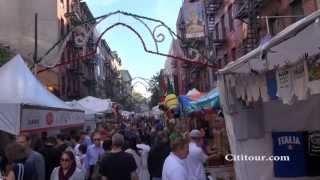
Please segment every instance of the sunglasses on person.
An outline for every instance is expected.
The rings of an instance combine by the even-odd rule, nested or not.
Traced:
[[[94,141],[98,141],[102,140],[97,138],[95,139],[94,140]]]
[[[65,158],[61,158],[60,161],[63,162],[70,162],[70,159]]]

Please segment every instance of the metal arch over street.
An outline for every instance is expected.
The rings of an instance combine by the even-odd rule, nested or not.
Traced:
[[[94,30],[97,25],[104,21],[109,17],[115,15],[122,15],[126,16],[131,17],[136,20],[143,24],[150,34],[154,42],[155,50],[150,50],[146,45],[142,36],[132,27],[124,23],[119,22],[107,27],[99,37],[95,44],[94,52],[86,52],[86,45],[89,38],[85,36],[85,42],[83,46],[82,46],[85,50],[85,55],[73,58],[64,63],[58,63],[52,66],[48,66],[42,65],[48,68],[38,71],[38,73],[67,64],[71,63],[75,61],[87,58],[92,56],[96,53],[98,45],[101,40],[103,35],[111,29],[117,26],[121,26],[126,28],[132,31],[140,40],[142,44],[144,49],[148,53],[168,57],[191,64],[195,64],[205,66],[205,67],[216,68],[216,64],[209,64],[209,58],[205,55],[201,53],[197,49],[197,56],[195,57],[200,57],[206,61],[202,62],[197,59],[189,59],[168,54],[159,52],[158,44],[163,42],[165,39],[165,35],[162,33],[157,33],[157,31],[160,27],[164,27],[168,32],[173,39],[177,39],[181,42],[183,46],[187,46],[184,40],[180,37],[173,31],[163,22],[157,19],[147,17],[121,11],[116,11],[82,22],[74,27],[65,35],[52,46],[45,54],[41,56],[37,59],[36,64],[40,64],[46,56],[48,56],[56,48],[60,49],[57,59],[61,57],[62,52],[66,46],[67,42],[70,38],[73,32],[85,25],[89,24],[93,22],[96,22],[91,28],[88,34]],[[145,21],[153,23],[158,23],[152,30]],[[195,48],[190,47],[194,52]]]

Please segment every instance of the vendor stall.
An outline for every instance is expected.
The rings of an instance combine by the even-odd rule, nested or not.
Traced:
[[[229,64],[223,69],[219,71],[218,81],[219,91],[232,153],[238,155],[255,156],[259,155],[268,157],[273,156],[289,156],[290,161],[272,161],[268,160],[260,161],[235,161],[236,178],[240,180],[274,180],[279,179],[283,180],[302,179],[314,180],[320,178],[320,172],[318,168],[320,164],[320,154],[316,149],[320,147],[319,138],[320,123],[319,119],[320,115],[319,107],[320,103],[320,25],[320,10],[308,16],[285,29],[266,43],[234,62]]]
[[[85,112],[85,121],[84,128],[89,131],[94,131],[97,127],[98,124],[103,122],[106,118],[106,114],[111,114],[112,112],[112,103],[110,99],[102,99],[90,96],[85,97],[79,100],[75,100],[70,102],[67,102],[67,104],[74,108],[82,110]]]
[[[73,109],[51,93],[35,78],[24,62],[20,55],[18,55],[0,68],[0,80],[1,84],[0,93],[0,130],[13,134],[19,134],[20,132],[33,131],[43,131],[51,129],[58,129],[70,127],[81,126],[84,121],[84,111]]]

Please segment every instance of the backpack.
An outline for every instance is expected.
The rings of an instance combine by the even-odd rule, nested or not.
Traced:
[[[24,166],[24,164],[20,163],[16,163],[14,166],[14,170],[15,178],[17,180],[24,180],[24,169],[25,171]]]

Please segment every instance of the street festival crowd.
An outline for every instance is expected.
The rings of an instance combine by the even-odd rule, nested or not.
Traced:
[[[156,121],[152,122],[148,121],[133,122],[110,123],[104,125],[105,132],[97,131],[90,134],[86,132],[71,131],[67,133],[61,133],[55,136],[48,136],[47,133],[42,133],[40,138],[34,142],[30,134],[23,133],[15,137],[14,140],[5,147],[1,147],[3,150],[0,155],[1,178],[7,180],[105,180],[198,180],[206,180],[205,162],[214,156],[207,156],[208,152],[204,147],[203,132],[197,129],[189,129],[182,125],[177,123],[170,123],[164,126],[162,121]]]

